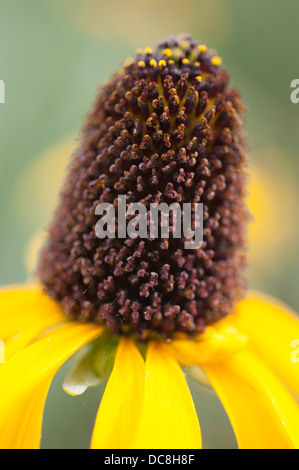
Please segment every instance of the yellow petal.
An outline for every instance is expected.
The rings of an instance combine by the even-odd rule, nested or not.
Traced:
[[[0,289],[0,339],[4,341],[5,345],[5,360],[8,360],[14,354],[19,351],[32,341],[41,331],[60,322],[64,321],[65,317],[58,303],[53,300],[46,295],[39,286],[14,286]]]
[[[230,320],[230,316],[226,318],[218,322],[213,326],[208,326],[205,332],[193,338],[182,336],[181,338],[173,340],[170,345],[176,358],[182,365],[187,366],[201,365],[207,362],[216,362],[224,360],[238,350],[244,347],[248,338],[243,334],[234,326]]]
[[[4,343],[1,339],[0,342],[0,363],[4,363],[5,356],[4,351]]]
[[[232,356],[227,360],[220,363],[206,364],[203,367],[212,385],[220,399],[230,419],[240,448],[261,448],[268,449],[291,448],[299,448],[299,410],[298,405],[288,390],[273,372],[249,350],[243,349]]]
[[[51,376],[44,380],[32,390],[23,393],[21,399],[16,399],[13,405],[7,408],[7,410],[1,410],[0,429],[0,449],[38,449],[40,444],[42,422],[44,406],[49,388],[53,377],[52,373]]]
[[[173,449],[190,449],[201,448],[201,434],[196,412],[192,398],[189,389],[182,371],[176,359],[172,356],[171,351],[166,345],[154,343],[150,343],[147,350],[144,401],[139,426],[136,432],[136,437],[133,446],[134,448]]]
[[[101,333],[102,328],[91,324],[70,323],[59,327],[18,353],[6,363],[0,365],[0,387],[1,391],[0,410],[0,448],[38,448],[40,440],[43,410],[48,389],[52,379],[58,369],[75,351],[88,342],[92,340]]]
[[[112,372],[108,382],[100,405],[95,424],[91,444],[91,448],[96,449],[126,449],[131,447],[133,435],[136,429],[141,407],[143,395],[144,375],[145,368],[143,358],[135,345],[131,340],[123,338],[119,343]]]
[[[252,292],[247,299],[240,302],[237,307],[236,314],[232,320],[236,320],[237,327],[249,337],[249,346],[260,357],[275,371],[295,393],[299,396],[299,361],[296,360],[295,347],[299,345],[299,318],[289,307],[267,295]]]

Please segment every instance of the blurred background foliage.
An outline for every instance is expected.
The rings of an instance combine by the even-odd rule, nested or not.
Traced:
[[[298,26],[299,4],[297,0],[247,0],[174,0],[142,2],[133,0],[0,0],[0,79],[5,81],[6,103],[0,105],[0,238],[0,284],[23,282],[34,269],[32,261],[42,238],[42,233],[51,215],[67,162],[77,145],[78,134],[85,114],[93,102],[98,85],[104,83],[125,58],[133,55],[137,47],[153,46],[163,37],[181,32],[190,32],[198,40],[217,50],[231,75],[232,83],[240,88],[248,109],[247,128],[250,142],[249,163],[250,170],[249,193],[249,204],[253,214],[249,232],[249,259],[248,276],[250,287],[273,294],[299,311],[299,278],[298,217],[299,185],[298,179],[299,106],[290,102],[290,82],[299,76],[299,37]],[[52,409],[64,410],[68,417],[92,415],[90,410],[99,403],[99,394],[97,390],[88,391],[89,399],[78,398],[80,406],[76,408],[58,399],[58,377],[51,388],[46,416],[50,417]],[[56,421],[49,418],[46,425],[49,438],[43,440],[44,446],[63,446],[62,435],[69,436],[70,420],[61,425],[60,433],[56,432]],[[92,419],[88,418],[86,423],[73,432],[73,445],[66,437],[65,446],[87,446]],[[232,442],[230,433],[218,438],[218,446],[225,446]],[[209,435],[204,442],[211,447]]]

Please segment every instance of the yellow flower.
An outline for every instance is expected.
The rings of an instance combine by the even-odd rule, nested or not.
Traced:
[[[133,340],[121,338],[118,344],[113,368],[96,418],[91,444],[92,448],[114,449],[137,448],[201,448],[201,432],[193,402],[181,365],[191,367],[193,376],[199,375],[202,369],[221,400],[231,422],[240,448],[299,448],[299,408],[292,393],[299,395],[299,362],[290,358],[295,351],[291,346],[293,339],[299,337],[299,322],[289,309],[275,300],[257,293],[252,293],[237,305],[235,313],[207,328],[206,332],[193,339],[183,337],[166,342],[149,342],[145,360]],[[81,347],[95,339],[99,340],[104,333],[104,328],[99,325],[68,321],[57,303],[44,294],[38,286],[22,286],[2,290],[0,297],[0,312],[1,335],[5,344],[5,363],[0,365],[1,400],[0,405],[0,448],[38,448],[40,443],[43,411],[48,390],[53,377],[62,364]]]
[[[65,380],[64,389],[72,394],[79,394],[107,374],[109,379],[96,417],[90,447],[95,448],[198,449],[202,447],[201,431],[192,396],[185,377],[186,373],[199,380],[204,380],[214,388],[230,420],[240,448],[299,448],[299,409],[295,397],[299,395],[298,353],[299,323],[295,315],[277,301],[257,293],[244,294],[244,232],[247,216],[245,203],[245,143],[242,120],[244,108],[238,91],[229,87],[228,76],[213,52],[195,42],[188,34],[164,40],[153,53],[150,47],[124,66],[102,90],[86,120],[81,146],[74,156],[38,267],[39,284],[4,288],[0,293],[0,335],[5,347],[5,362],[0,367],[0,446],[4,448],[39,448],[44,406],[50,384],[61,365],[77,351],[86,345],[85,356]],[[193,250],[184,248],[188,236],[157,239],[149,237],[141,241],[135,237],[97,238],[95,210],[99,202],[109,202],[118,207],[118,196],[123,194],[142,204],[173,201],[203,204],[204,229],[202,245]]]

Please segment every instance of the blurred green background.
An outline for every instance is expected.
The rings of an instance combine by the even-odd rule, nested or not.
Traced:
[[[6,104],[0,104],[0,211],[1,215],[0,236],[0,284],[23,282],[32,271],[34,255],[39,244],[39,233],[46,225],[52,212],[65,165],[76,146],[76,137],[85,114],[93,101],[98,85],[104,83],[125,58],[133,55],[137,47],[153,46],[163,37],[181,32],[190,32],[198,40],[217,50],[232,78],[232,83],[241,89],[248,109],[247,130],[251,145],[249,157],[251,171],[250,204],[253,214],[249,240],[249,262],[248,275],[250,286],[272,294],[299,310],[298,278],[299,274],[298,222],[299,183],[297,178],[299,167],[299,106],[290,101],[290,82],[299,76],[299,33],[298,26],[299,4],[297,0],[249,0],[184,0],[140,2],[136,0],[0,0],[0,77],[5,83]],[[82,397],[75,399],[77,407],[60,396],[59,376],[51,388],[45,423],[43,446],[87,446],[95,411],[100,399],[98,389],[90,390]],[[83,422],[71,435],[72,423],[69,418],[75,416]],[[227,446],[231,438],[228,431],[228,437],[217,437],[218,446]],[[63,411],[68,418],[57,427],[56,416]],[[212,430],[205,440],[206,446],[211,446]]]

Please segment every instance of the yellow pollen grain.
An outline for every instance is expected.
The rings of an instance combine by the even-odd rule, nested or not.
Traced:
[[[200,62],[199,61],[195,61],[194,65],[197,67],[201,66],[200,65]]]
[[[203,53],[207,51],[207,46],[203,44],[201,45],[199,45],[198,48],[200,53]]]
[[[199,82],[203,81],[202,80],[202,76],[196,76],[196,80]]]
[[[145,62],[143,61],[139,61],[138,64],[139,67],[144,68],[145,66]]]
[[[172,52],[171,49],[168,48],[163,51],[164,55],[168,58],[172,56]]]
[[[148,48],[145,48],[145,53],[147,54],[151,54],[152,53],[152,49],[150,47],[146,47]]]
[[[138,48],[139,49],[136,49],[135,53],[137,54],[135,55],[139,55],[143,54],[143,49],[142,48]]]
[[[150,65],[155,68],[157,67],[157,63],[155,59],[151,59],[150,61]]]
[[[171,59],[167,62],[170,64],[174,64],[176,62],[172,59]]]
[[[185,58],[182,60],[182,63],[187,64],[190,62],[189,59]]]
[[[160,67],[165,66],[167,65],[166,61],[162,59],[162,60],[159,61],[159,65]]]
[[[219,66],[222,62],[222,61],[221,57],[217,56],[214,56],[211,61],[212,65],[217,66]]]

